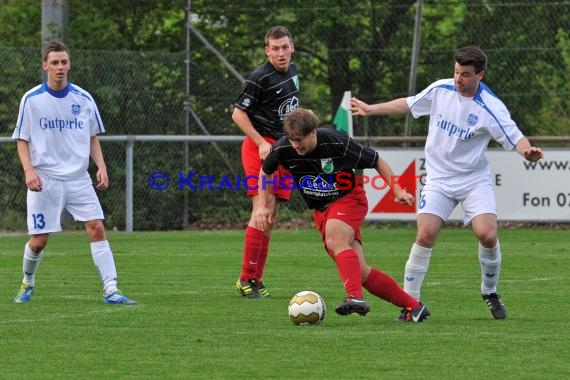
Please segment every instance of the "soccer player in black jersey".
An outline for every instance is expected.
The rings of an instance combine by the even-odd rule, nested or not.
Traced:
[[[310,110],[299,108],[289,113],[284,119],[284,131],[286,135],[277,141],[264,161],[259,176],[259,204],[254,215],[255,224],[259,230],[270,229],[274,222],[271,206],[275,197],[270,189],[279,181],[272,174],[280,164],[292,173],[294,187],[298,189],[308,206],[312,209],[316,226],[320,232],[326,250],[335,263],[347,294],[345,301],[335,309],[340,316],[355,313],[364,315],[371,309],[363,297],[362,287],[372,294],[406,310],[405,322],[421,322],[430,315],[428,307],[403,291],[392,277],[368,265],[364,257],[360,227],[368,210],[368,204],[364,190],[355,177],[354,169],[375,168],[391,188],[398,203],[411,205],[415,198],[399,186],[391,168],[373,149],[363,146],[344,134],[332,129],[320,128],[317,116]]]
[[[294,49],[291,33],[284,26],[276,26],[269,29],[265,38],[265,51],[268,58],[266,62],[255,69],[248,77],[241,93],[235,102],[232,119],[246,136],[242,146],[242,162],[246,176],[257,177],[263,161],[269,152],[271,145],[283,135],[283,119],[287,113],[299,106],[299,83],[296,66],[291,60]],[[252,215],[245,233],[241,273],[236,285],[237,292],[248,299],[270,297],[269,292],[262,281],[265,264],[267,259],[271,228],[261,231],[253,224],[253,216],[258,206],[258,193],[256,188],[257,182],[253,180],[247,184],[248,189],[247,193],[252,201]],[[282,187],[274,189],[275,201],[270,205],[272,216],[276,218],[280,202],[289,200],[292,190]],[[283,177],[290,173],[276,167],[276,177]]]

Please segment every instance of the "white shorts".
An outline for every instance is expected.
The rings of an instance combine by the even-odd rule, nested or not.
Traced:
[[[489,178],[479,178],[471,182],[465,182],[456,186],[442,185],[435,183],[427,184],[422,190],[418,204],[418,209],[417,214],[429,213],[437,216],[446,221],[459,202],[464,210],[463,222],[467,226],[474,217],[483,214],[497,214],[494,187]]]
[[[31,235],[49,233],[62,231],[61,222],[61,214],[65,208],[73,217],[77,221],[83,222],[98,219],[103,220],[105,217],[88,172],[82,178],[70,181],[64,181],[52,179],[40,174],[43,184],[43,189],[39,192],[27,191],[27,215],[28,233]]]

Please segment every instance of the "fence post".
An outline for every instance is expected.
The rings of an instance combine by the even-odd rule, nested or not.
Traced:
[[[126,231],[127,233],[133,232],[133,156],[135,136],[131,135],[127,136],[126,153],[126,168],[125,172],[126,182],[126,213],[125,217]]]

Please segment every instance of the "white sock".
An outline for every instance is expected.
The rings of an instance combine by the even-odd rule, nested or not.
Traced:
[[[410,254],[405,266],[404,289],[411,296],[419,300],[422,285],[426,274],[428,270],[432,249],[420,246],[414,243],[411,249]]]
[[[24,276],[22,282],[28,285],[33,287],[35,284],[35,274],[39,265],[42,261],[44,250],[43,250],[38,253],[34,253],[30,248],[27,242],[24,249],[23,264],[23,272]]]
[[[109,244],[107,240],[103,240],[105,241],[91,242],[91,253],[96,267],[99,273],[103,287],[104,293],[107,294],[117,291],[117,274],[112,252]]]
[[[481,285],[481,293],[484,294],[497,293],[497,285],[499,280],[500,268],[502,259],[499,242],[498,240],[496,246],[493,248],[486,248],[479,244],[479,250],[478,254],[481,268],[481,274],[482,278]]]

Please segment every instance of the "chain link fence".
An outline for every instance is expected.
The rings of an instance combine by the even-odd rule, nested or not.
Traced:
[[[97,101],[108,135],[241,135],[231,120],[232,105],[241,90],[241,82],[228,66],[245,76],[264,59],[263,44],[264,30],[253,36],[234,36],[251,40],[250,51],[234,50],[226,35],[235,25],[212,22],[195,7],[196,18],[191,26],[201,33],[208,43],[191,33],[189,52],[115,51],[72,49],[70,81],[88,90]],[[570,135],[568,119],[570,79],[570,2],[537,2],[495,3],[477,2],[437,2],[424,4],[416,85],[418,92],[434,80],[453,76],[453,49],[462,44],[475,43],[486,51],[490,62],[487,82],[510,109],[513,117],[527,135]],[[388,2],[365,7],[342,8],[342,6],[289,8],[280,11],[264,8],[239,8],[239,3],[233,5],[243,18],[265,17],[267,25],[284,24],[292,30],[296,46],[295,61],[299,68],[301,83],[301,105],[315,110],[324,122],[332,120],[343,90],[350,90],[365,101],[374,102],[407,95],[410,79],[410,63],[413,51],[415,2],[407,1],[392,5]],[[246,225],[251,204],[237,178],[243,174],[240,157],[241,142],[237,141],[166,142],[134,142],[133,211],[135,230],[159,230],[189,228],[217,228]],[[25,190],[23,175],[14,144],[9,138],[14,128],[20,99],[24,92],[41,81],[40,45],[33,48],[0,48],[0,69],[4,75],[0,88],[0,164],[0,230],[25,230]],[[111,182],[110,189],[99,194],[107,217],[107,228],[125,229],[126,205],[126,142],[104,141],[103,146]],[[403,135],[404,117],[355,119],[355,136]],[[281,224],[306,219],[309,213],[296,193],[291,201],[281,209]],[[213,177],[213,189],[193,190],[187,185],[181,190],[177,183],[190,175],[194,185],[199,185],[200,175]],[[149,175],[161,171],[172,179],[167,189],[157,190],[148,185]],[[426,135],[427,120],[414,121],[412,135]],[[342,21],[359,19],[359,30],[347,30]],[[398,15],[398,22],[380,21],[385,15]],[[451,17],[460,7],[465,16],[460,20]],[[232,179],[232,185],[220,183],[224,178]],[[78,226],[66,219],[66,228]],[[309,13],[318,16],[309,24]],[[189,73],[185,64],[189,57]]]

